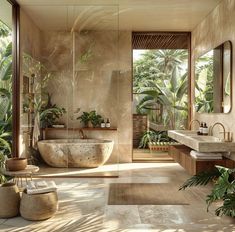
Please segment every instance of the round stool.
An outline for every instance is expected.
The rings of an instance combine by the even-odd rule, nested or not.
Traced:
[[[36,221],[48,219],[54,215],[58,209],[58,199],[57,192],[55,191],[46,193],[34,194],[27,194],[25,189],[22,194],[22,197],[20,205],[20,213],[22,217],[28,220]]]

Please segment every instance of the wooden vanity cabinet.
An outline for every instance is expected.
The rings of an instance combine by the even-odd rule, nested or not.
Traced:
[[[201,160],[195,159],[189,155],[191,150],[189,147],[182,145],[176,145],[174,146],[170,146],[169,151],[169,155],[173,158],[175,162],[179,163],[190,175],[194,175],[200,173],[200,172],[209,170],[214,168],[216,166],[214,165],[219,165],[230,168],[234,168],[235,167],[235,163],[234,161],[224,157],[223,158],[222,160]]]

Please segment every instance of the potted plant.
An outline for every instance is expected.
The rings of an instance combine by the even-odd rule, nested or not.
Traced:
[[[90,120],[90,116],[88,115],[91,115],[87,112],[83,112],[82,115],[77,118],[78,119],[80,119],[80,122],[84,124],[83,125],[84,127],[88,127],[88,124]]]
[[[100,125],[103,119],[101,115],[97,114],[97,113],[94,109],[93,111],[87,112],[83,112],[82,115],[77,118],[78,119],[80,119],[80,122],[83,123],[84,127],[89,127],[91,126],[96,127]]]
[[[149,130],[144,133],[141,139],[139,146],[139,148],[146,148],[147,146],[151,149],[150,150],[164,151],[168,151],[169,150],[169,146],[176,143],[175,141],[168,137],[167,132],[165,131],[155,131]]]
[[[207,212],[209,209],[210,205],[214,202],[221,201],[221,206],[219,207],[215,210],[215,214],[218,216],[226,215],[227,216],[235,217],[235,169],[226,168],[221,166],[215,166],[215,169],[197,174],[190,178],[181,186],[179,190],[184,190],[189,187],[196,186],[200,186],[198,185],[204,186],[211,182],[212,181],[214,182],[212,191],[211,192],[207,197],[206,201],[207,205]]]
[[[51,97],[48,92],[47,95],[47,99],[46,104],[42,102],[42,103],[38,110],[39,111],[41,128],[46,128],[51,127],[55,124],[56,124],[58,119],[65,113],[66,113],[66,111],[63,107],[61,108],[56,105],[57,104],[52,104],[51,99]]]
[[[103,119],[101,115],[97,114],[96,111],[91,111],[89,114],[89,118],[92,125],[94,127],[100,126],[101,123]]]

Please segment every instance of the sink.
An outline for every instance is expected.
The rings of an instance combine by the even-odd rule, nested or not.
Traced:
[[[180,143],[185,145],[197,151],[202,152],[235,152],[235,143],[233,142],[224,142],[220,139],[216,137],[212,136],[207,136],[197,135],[197,131],[183,130],[169,130],[167,135]]]
[[[221,142],[221,139],[213,136],[202,136],[198,135],[196,136],[191,136],[191,138],[199,141],[212,142]]]
[[[188,135],[193,136],[197,135],[197,131],[187,130],[174,130],[176,134],[177,133]]]

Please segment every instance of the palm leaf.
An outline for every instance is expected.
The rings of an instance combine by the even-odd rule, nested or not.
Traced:
[[[213,170],[205,172],[202,172],[196,175],[195,175],[187,180],[179,189],[180,190],[184,190],[189,187],[201,185],[204,186],[208,184],[209,182],[215,178],[220,176],[220,173],[218,169],[213,169]]]

